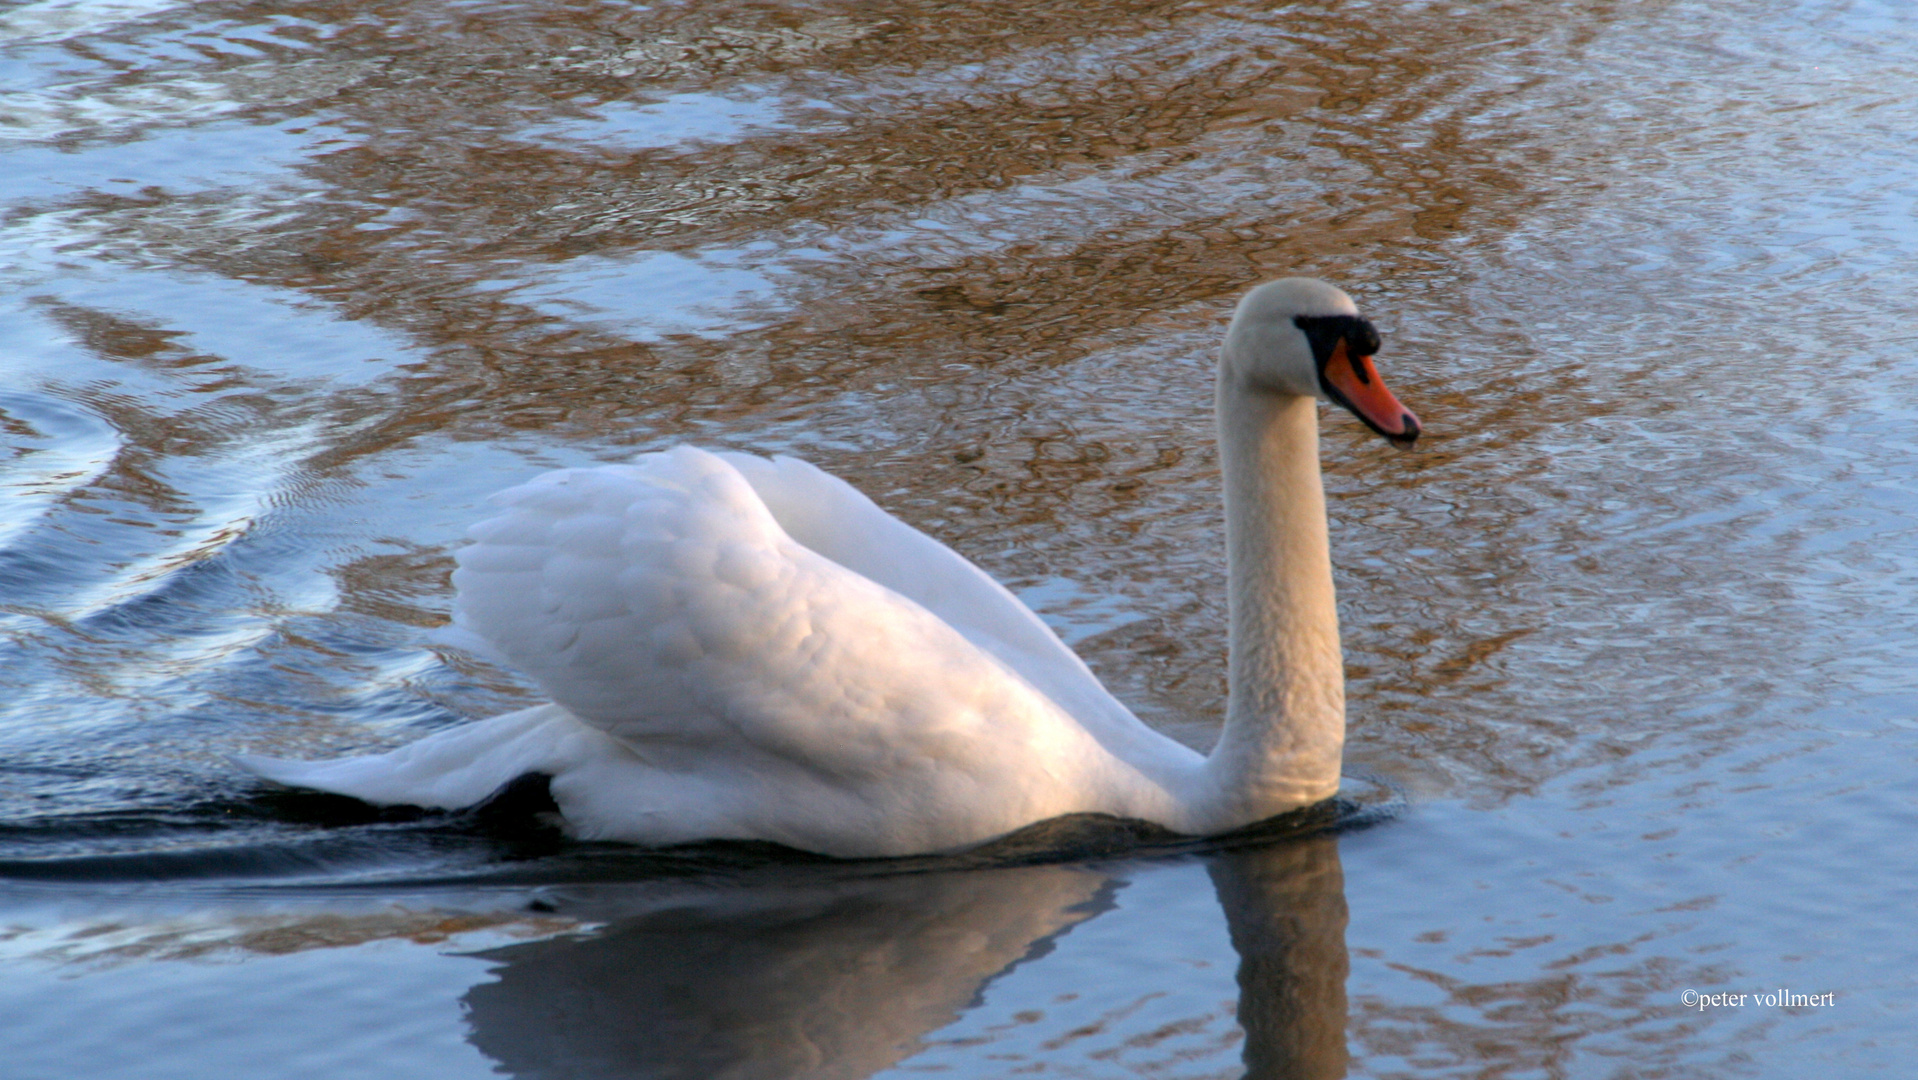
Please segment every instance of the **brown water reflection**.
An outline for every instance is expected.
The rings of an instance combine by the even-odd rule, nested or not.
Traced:
[[[1118,630],[1080,642],[1094,666],[1152,718],[1204,745],[1218,716],[1222,620],[1205,375],[1220,313],[1245,285],[1282,273],[1323,273],[1388,302],[1373,309],[1388,324],[1426,316],[1391,346],[1409,396],[1438,417],[1427,457],[1383,465],[1376,449],[1341,445],[1332,482],[1370,528],[1389,529],[1431,501],[1416,480],[1457,460],[1459,438],[1507,440],[1590,412],[1549,382],[1485,415],[1451,373],[1477,349],[1450,319],[1405,309],[1406,294],[1448,285],[1449,246],[1467,233],[1481,246],[1537,204],[1542,192],[1519,179],[1552,155],[1530,131],[1486,122],[1598,32],[1615,8],[1545,4],[1393,11],[1207,3],[866,9],[743,5],[513,9],[454,16],[434,5],[396,7],[369,21],[355,8],[230,6],[214,24],[252,49],[184,64],[143,56],[179,16],[163,15],[72,44],[110,71],[92,95],[186,75],[243,86],[234,116],[312,137],[285,178],[267,186],[91,188],[43,211],[67,256],[192,269],[302,295],[410,341],[424,354],[365,389],[310,394],[222,365],[225,409],[249,386],[275,425],[312,417],[323,441],[300,465],[323,478],[426,438],[497,439],[523,430],[609,449],[695,437],[807,452],[1014,582],[1078,568],[1077,589],[1126,609]],[[1450,684],[1536,625],[1530,618],[1466,630],[1419,620],[1356,628],[1355,675],[1386,667],[1411,696],[1433,679]],[[167,348],[175,332],[64,304],[61,315],[105,356],[147,356],[184,368],[210,360]],[[726,307],[723,334],[646,326],[648,270]],[[689,100],[739,102],[762,123],[703,142],[701,108],[638,139],[612,115]],[[1492,769],[1498,750],[1455,744],[1444,753]],[[209,431],[165,444],[175,454],[235,433]],[[1508,550],[1471,575],[1513,579]],[[1377,557],[1363,537],[1344,562],[1360,568]],[[1345,590],[1360,611],[1374,585],[1361,577]],[[125,137],[72,123],[62,138]]]

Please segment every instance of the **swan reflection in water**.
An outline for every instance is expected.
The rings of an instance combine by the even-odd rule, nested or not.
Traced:
[[[569,913],[605,922],[591,935],[512,945],[479,954],[498,963],[497,980],[473,987],[465,997],[472,1042],[511,1076],[583,1078],[856,1078],[869,1076],[929,1048],[928,1035],[960,1019],[999,974],[1050,951],[1057,937],[1114,906],[1123,882],[1095,868],[1057,865],[860,878],[774,888],[709,889],[695,894],[622,901],[586,890],[560,900]],[[1238,1016],[1248,1077],[1319,1080],[1346,1075],[1346,910],[1336,836],[1323,835],[1205,857],[1240,960]]]

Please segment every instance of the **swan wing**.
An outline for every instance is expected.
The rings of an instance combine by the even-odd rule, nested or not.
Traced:
[[[1098,756],[1085,732],[1043,694],[928,608],[792,539],[732,462],[682,446],[623,465],[555,471],[494,497],[504,512],[476,526],[458,557],[456,622],[536,680],[557,704],[614,737],[660,772],[811,784],[839,801],[869,788],[891,801],[923,782],[926,795],[953,785],[1003,794],[1031,780],[1032,770],[1071,774]]]
[[[1005,664],[1117,751],[1136,741],[1164,742],[1106,690],[1084,663],[1035,613],[989,575],[945,545],[887,513],[850,484],[802,460],[784,456],[769,458],[727,451],[718,455],[743,476],[785,532],[803,546],[923,606],[971,642]]]

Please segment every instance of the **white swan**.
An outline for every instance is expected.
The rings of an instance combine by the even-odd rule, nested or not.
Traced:
[[[441,732],[385,754],[316,763],[249,757],[241,763],[265,778],[383,804],[470,807],[522,773],[546,772],[561,815],[577,837],[661,845],[713,839],[763,840],[841,857],[892,856],[960,849],[1063,814],[1093,812],[1144,820],[1190,835],[1222,832],[1331,797],[1339,786],[1344,719],[1342,666],[1318,457],[1316,399],[1329,398],[1396,443],[1411,444],[1421,429],[1372,370],[1379,338],[1343,291],[1311,279],[1285,279],[1255,288],[1241,301],[1226,334],[1216,386],[1229,556],[1230,692],[1224,734],[1205,757],[1139,722],[1032,612],[963,557],[890,516],[845,483],[801,461],[676,447],[623,465],[555,471],[494,497],[504,512],[474,527],[456,572],[456,627],[535,679],[554,702]]]

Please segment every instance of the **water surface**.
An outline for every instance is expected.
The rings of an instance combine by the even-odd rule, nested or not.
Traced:
[[[1918,903],[1918,495],[1914,495],[1918,264],[1918,14],[1888,0],[956,4],[346,5],[41,0],[0,12],[0,964],[1,1049],[19,1076],[1240,1076],[1784,1076],[1896,1072],[1918,1048]],[[1238,846],[1139,845],[1123,830],[1071,834],[1065,857],[839,866],[750,849],[655,855],[567,847],[517,811],[448,820],[265,791],[226,761],[241,751],[314,757],[382,747],[537,699],[525,680],[430,642],[449,607],[450,553],[490,492],[545,470],[683,442],[806,455],[970,557],[1026,598],[1146,720],[1205,748],[1224,707],[1223,545],[1208,408],[1216,337],[1246,286],[1296,272],[1342,282],[1386,333],[1381,368],[1430,433],[1409,455],[1328,414],[1324,450],[1347,660],[1354,790],[1391,810],[1365,828],[1275,830]],[[1783,990],[1831,1005],[1685,1007],[1686,996]]]

